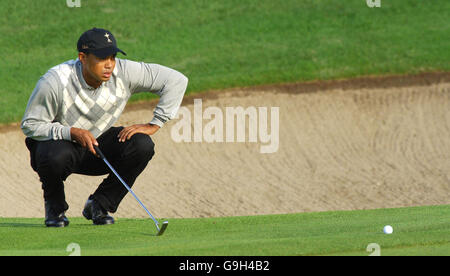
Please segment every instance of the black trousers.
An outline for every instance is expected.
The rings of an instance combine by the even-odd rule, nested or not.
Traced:
[[[95,198],[105,210],[114,213],[128,191],[119,181],[102,160],[78,144],[73,142],[62,140],[38,141],[26,137],[26,146],[30,150],[31,164],[32,168],[38,173],[42,186],[45,201],[50,203],[52,209],[58,213],[66,211],[69,207],[65,199],[64,182],[72,173],[85,175],[96,176],[109,174],[91,196]],[[129,140],[125,142],[119,142],[117,136],[124,127],[113,127],[98,138],[99,147],[107,159],[127,184],[131,187],[150,161],[154,154],[154,144],[150,136],[142,134],[136,134]]]

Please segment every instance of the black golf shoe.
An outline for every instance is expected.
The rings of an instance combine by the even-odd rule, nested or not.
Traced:
[[[46,201],[45,204],[45,225],[48,227],[65,227],[69,225],[69,221],[65,215],[65,212],[55,212],[50,203]]]
[[[108,215],[107,211],[91,196],[90,196],[85,205],[84,209],[82,213],[85,218],[93,221],[93,224],[98,225],[114,224],[114,218]]]

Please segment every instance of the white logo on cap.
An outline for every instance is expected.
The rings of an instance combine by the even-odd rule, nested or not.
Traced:
[[[107,33],[105,33],[105,37],[107,38],[109,43],[113,43],[112,42],[109,37],[110,35]]]

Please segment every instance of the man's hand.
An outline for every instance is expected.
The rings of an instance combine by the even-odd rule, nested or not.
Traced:
[[[134,134],[140,133],[148,135],[152,135],[158,131],[160,127],[158,125],[150,124],[137,124],[125,128],[118,134],[119,142],[125,142],[125,141],[130,139]]]
[[[95,155],[98,156],[93,146],[99,146],[97,141],[93,135],[92,134],[92,133],[86,130],[72,127],[70,131],[72,140],[74,140],[83,147],[87,148],[87,149]]]

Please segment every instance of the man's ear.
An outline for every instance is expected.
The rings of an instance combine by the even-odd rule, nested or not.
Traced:
[[[86,62],[88,54],[87,54],[83,52],[79,52],[78,55],[78,57],[82,64],[84,65]]]

